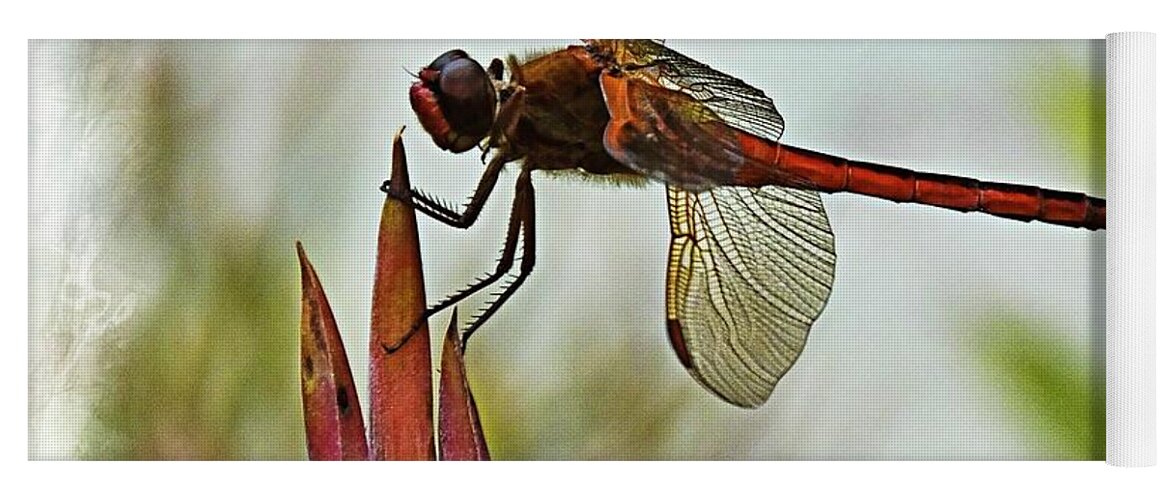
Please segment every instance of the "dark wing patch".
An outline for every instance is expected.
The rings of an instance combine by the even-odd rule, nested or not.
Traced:
[[[723,73],[652,40],[626,40],[621,43],[624,54],[617,63],[643,67],[634,71],[645,73],[668,89],[680,90],[706,105],[728,124],[736,128],[778,142],[784,130],[784,121],[771,99],[761,91],[739,79]]]

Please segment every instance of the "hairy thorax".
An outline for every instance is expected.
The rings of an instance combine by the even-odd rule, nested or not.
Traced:
[[[530,169],[553,170],[576,169],[582,173],[622,177],[641,176],[615,160],[606,152],[602,140],[609,117],[598,79],[602,67],[594,62],[582,47],[571,47],[534,58],[518,66],[512,62],[512,83],[524,87],[526,92],[525,107],[516,127],[516,136],[509,141],[517,153],[523,154],[526,167]]]

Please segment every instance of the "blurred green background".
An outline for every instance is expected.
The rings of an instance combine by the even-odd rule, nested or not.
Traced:
[[[412,72],[449,48],[463,48],[480,61],[572,44],[568,41],[374,42],[224,41],[30,42],[30,459],[304,459],[297,357],[299,281],[293,243],[302,239],[330,295],[362,395],[367,387],[366,344],[375,236],[392,135],[403,124],[414,185],[456,203],[471,193],[482,167],[474,152],[455,157],[432,146],[406,102]],[[838,195],[824,197],[837,237],[838,266],[833,295],[801,358],[761,410],[738,410],[711,397],[678,366],[661,326],[667,226],[661,186],[626,189],[537,177],[537,267],[530,281],[468,346],[469,376],[496,459],[1104,459],[1104,234]],[[787,118],[784,142],[843,156],[930,171],[1104,195],[1104,43],[1081,41],[678,41],[670,46],[763,89]],[[420,222],[429,296],[434,302],[491,268],[502,238],[511,192],[509,171],[476,227],[464,232]]]

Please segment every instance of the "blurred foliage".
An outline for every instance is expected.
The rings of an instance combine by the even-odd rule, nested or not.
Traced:
[[[1038,62],[1037,69],[1026,76],[1025,81],[1031,114],[1038,118],[1044,129],[1058,138],[1068,149],[1071,164],[1076,166],[1075,172],[1093,183],[1093,192],[1105,193],[1106,171],[1106,146],[1105,73],[1104,44],[1098,44],[1092,59],[1098,63],[1091,72],[1077,65],[1063,52],[1051,53],[1049,58]]]
[[[468,352],[469,375],[493,460],[554,460],[571,458],[583,460],[709,459],[729,450],[713,449],[709,457],[675,456],[671,445],[680,429],[680,419],[695,407],[694,395],[709,397],[692,389],[682,370],[671,371],[672,379],[647,379],[659,371],[655,361],[637,348],[634,334],[624,335],[617,342],[599,343],[597,334],[586,328],[573,332],[557,332],[572,340],[567,348],[556,353],[545,363],[563,373],[556,384],[534,384],[530,381],[519,384],[510,380],[511,370],[501,367],[497,353],[480,351],[471,345]]]
[[[1039,458],[1067,460],[1105,460],[1105,380],[1103,352],[1101,344],[1087,352],[1081,352],[1061,337],[1054,328],[1040,321],[1012,314],[1000,314],[986,320],[973,331],[974,348],[990,382],[1003,394],[1006,402],[1035,435],[1031,444],[1038,448]]]
[[[304,456],[303,431],[299,409],[296,343],[298,284],[291,240],[279,237],[275,220],[261,216],[250,220],[231,213],[216,184],[207,180],[219,170],[201,149],[216,109],[193,107],[187,98],[189,77],[166,42],[140,55],[141,44],[97,43],[88,48],[90,59],[134,61],[133,75],[115,75],[121,83],[101,91],[118,92],[134,102],[124,121],[134,146],[103,189],[110,194],[111,218],[117,221],[107,239],[104,255],[124,268],[144,263],[158,273],[140,277],[152,288],[149,298],[115,334],[126,342],[107,354],[88,444],[82,447],[89,459],[286,459]]]
[[[1089,352],[1079,352],[1070,340],[1059,335],[1054,325],[1038,319],[1001,312],[989,315],[973,333],[976,340],[975,351],[989,378],[1021,421],[1034,433],[1033,445],[1047,458],[1069,460],[1105,460],[1105,403],[1104,332],[1096,332]],[[1024,76],[1033,115],[1068,148],[1070,169],[1092,181],[1095,193],[1105,193],[1105,84],[1103,47],[1098,47],[1095,56],[1099,63],[1090,72],[1078,67],[1062,52],[1037,63],[1039,69]]]

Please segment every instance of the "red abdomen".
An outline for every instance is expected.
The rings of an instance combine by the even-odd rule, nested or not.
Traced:
[[[996,216],[1026,221],[1039,221],[1053,224],[1097,230],[1106,228],[1106,200],[1079,193],[1051,190],[1032,186],[987,182],[962,177],[918,172],[901,168],[849,160],[818,152],[774,143],[743,133],[741,144],[744,153],[756,165],[746,166],[741,175],[756,182],[774,177],[790,184],[826,192],[851,192],[901,202],[922,204],[966,212],[977,211]]]

